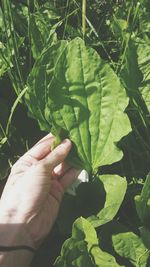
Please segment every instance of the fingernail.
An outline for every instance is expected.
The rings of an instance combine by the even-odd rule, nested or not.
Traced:
[[[61,144],[62,145],[66,145],[68,143],[69,144],[70,143],[71,145],[71,141],[68,139],[64,139]]]

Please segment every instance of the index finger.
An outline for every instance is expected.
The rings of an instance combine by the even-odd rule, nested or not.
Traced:
[[[21,157],[23,159],[29,156],[37,160],[40,160],[44,158],[47,154],[51,152],[51,147],[55,139],[55,138],[51,133],[49,134],[44,137],[39,141],[30,149]]]
[[[65,139],[65,141],[64,139],[60,145],[59,145],[51,152],[42,160],[44,165],[46,166],[46,165],[52,170],[61,163],[63,162],[69,153],[72,145],[71,141],[69,139]]]

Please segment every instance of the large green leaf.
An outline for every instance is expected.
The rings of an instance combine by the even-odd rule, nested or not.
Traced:
[[[67,267],[86,267],[84,266],[91,267],[96,267],[94,266],[101,267],[109,267],[107,266],[115,267],[119,267],[120,265],[118,264],[113,256],[105,252],[100,249],[96,232],[93,226],[85,219],[81,217],[75,221],[72,231],[72,236],[70,239],[66,240],[62,248],[61,253],[61,254],[56,261],[55,265],[58,267],[66,266]]]
[[[68,136],[74,144],[83,167],[89,172],[96,170],[99,166],[111,164],[116,161],[119,161],[122,157],[122,152],[117,148],[116,143],[125,135],[129,133],[130,129],[130,124],[127,116],[124,111],[128,103],[128,99],[124,90],[117,76],[108,64],[101,59],[95,50],[85,45],[84,40],[77,38],[69,42],[65,41],[61,41],[46,50],[37,61],[28,80],[28,90],[26,98],[30,112],[39,122],[42,129],[49,131],[52,124],[54,130],[54,134]]]
[[[127,183],[125,179],[117,175],[101,175],[103,176],[99,176],[99,178],[103,184],[106,194],[106,198],[104,206],[104,208],[100,210],[98,214],[96,215],[90,216],[88,219],[92,224],[95,227],[105,224],[113,219],[117,213],[124,198],[126,191],[127,187]],[[116,190],[117,188],[117,192],[116,194]],[[101,201],[101,200],[102,199],[98,200]]]
[[[136,208],[138,215],[140,219],[143,224],[148,226],[150,230],[149,221],[150,223],[150,174],[148,175],[142,190],[141,195],[136,196],[135,199]]]
[[[131,39],[130,41],[125,52],[124,59],[124,63],[122,66],[122,68],[120,74],[121,79],[123,84],[126,89],[128,95],[130,99],[131,107],[133,110],[132,114],[140,115],[147,112],[147,108],[144,101],[143,100],[142,95],[139,89],[140,86],[142,81],[142,74],[140,70],[138,65],[137,50],[137,46]]]
[[[150,113],[150,41],[149,39],[149,43],[141,40],[139,40],[139,43],[137,51],[138,57],[138,61],[139,67],[143,75],[142,83],[141,84],[139,89],[141,93],[149,111]]]
[[[79,185],[79,186],[76,190],[76,196],[71,196],[67,194],[65,195],[61,206],[60,211],[58,218],[58,223],[60,230],[63,234],[70,234],[72,225],[75,220],[80,216],[84,216],[95,227],[103,225],[114,219],[123,201],[126,192],[127,184],[126,179],[121,177],[117,175],[103,175],[101,176],[97,176],[94,180],[90,179],[90,182],[83,183]]]
[[[132,232],[127,232],[125,233],[120,233],[112,236],[113,245],[116,252],[121,256],[128,259],[135,267],[146,267],[149,255],[149,251],[144,245],[142,241],[137,235]]]
[[[149,72],[150,66],[150,62],[149,49],[150,45],[144,41],[139,38],[134,39],[129,42],[125,53],[124,60],[124,64],[122,65],[122,69],[120,73],[121,78],[124,85],[130,98],[132,105],[137,112],[141,113],[145,112],[143,113],[148,116],[148,110],[150,110],[150,70]]]

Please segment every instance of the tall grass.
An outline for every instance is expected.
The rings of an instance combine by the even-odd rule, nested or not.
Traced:
[[[87,4],[86,0],[82,0],[82,27],[83,39],[85,37],[86,31],[86,12]]]

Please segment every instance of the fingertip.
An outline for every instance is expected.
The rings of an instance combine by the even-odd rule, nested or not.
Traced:
[[[60,145],[65,146],[70,146],[71,149],[72,143],[73,142],[69,141],[71,140],[67,138],[63,140]]]
[[[61,143],[61,144],[56,147],[53,151],[49,153],[45,159],[45,164],[50,166],[51,164],[52,169],[58,165],[59,164],[63,162],[69,153],[72,145],[71,141],[68,139],[64,139]]]
[[[67,138],[68,139],[64,139],[55,149],[55,150],[53,151],[57,153],[57,151],[59,155],[59,152],[62,156],[65,155],[65,158],[70,151],[72,146],[72,145],[71,141]]]

